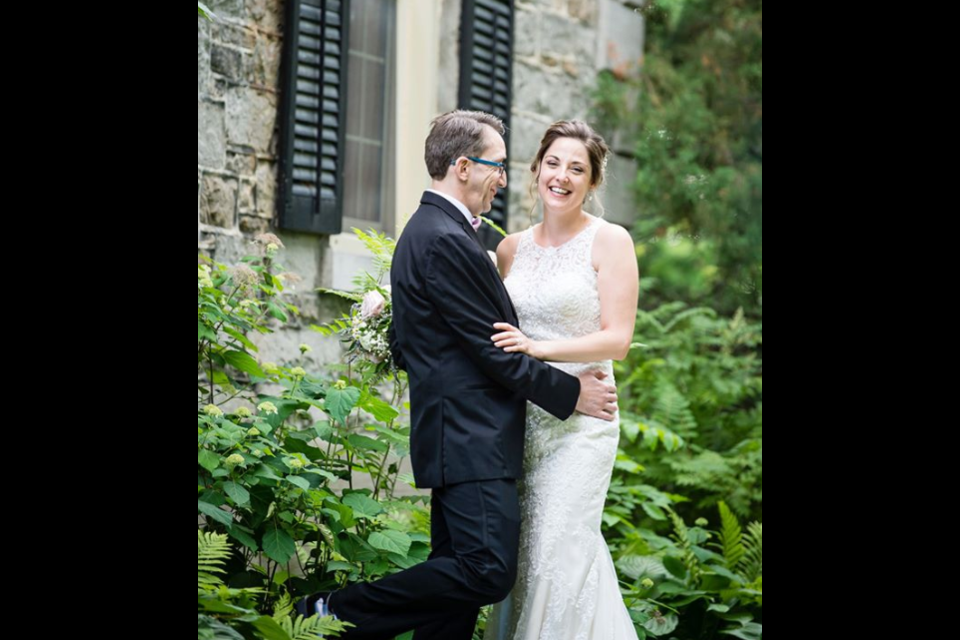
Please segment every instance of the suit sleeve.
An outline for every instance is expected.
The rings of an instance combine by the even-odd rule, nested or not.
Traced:
[[[395,324],[391,321],[388,331],[388,335],[389,349],[394,363],[398,369],[406,371],[406,365],[396,337]]]
[[[476,365],[493,380],[512,391],[517,392],[559,419],[567,419],[574,412],[580,393],[579,379],[527,355],[519,353],[508,353],[496,347],[490,338],[496,331],[492,325],[503,320],[499,315],[500,300],[495,285],[487,274],[485,264],[479,263],[481,256],[475,243],[465,235],[447,234],[438,237],[430,249],[426,272],[427,291],[435,308]]]

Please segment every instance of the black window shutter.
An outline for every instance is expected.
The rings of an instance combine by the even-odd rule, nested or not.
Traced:
[[[459,102],[460,108],[487,112],[497,116],[503,120],[507,130],[504,138],[509,150],[509,145],[514,19],[514,4],[512,0],[464,0],[461,27],[461,52]],[[499,193],[488,216],[505,229],[507,218],[506,190]],[[480,235],[488,246],[496,246],[501,236],[485,225]]]
[[[342,200],[346,115],[349,0],[289,0],[287,4],[281,97],[281,139],[278,198],[279,226],[284,229],[322,234],[337,234],[342,228]]]

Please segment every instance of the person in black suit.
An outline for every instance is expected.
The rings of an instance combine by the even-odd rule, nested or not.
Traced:
[[[516,580],[520,517],[516,480],[521,475],[527,400],[563,420],[576,411],[611,421],[617,409],[615,387],[602,381],[605,373],[585,372],[579,379],[524,354],[504,352],[491,341],[495,322],[519,323],[496,268],[476,234],[480,214],[489,211],[498,189],[507,186],[506,153],[501,120],[483,112],[454,111],[435,118],[425,144],[425,160],[433,181],[397,242],[391,271],[392,303],[391,349],[396,362],[409,376],[412,421],[411,460],[418,488],[432,488],[432,552],[427,562],[371,583],[358,583],[331,594],[318,594],[300,603],[309,612],[331,613],[355,626],[343,636],[352,640],[387,640],[415,628],[415,640],[471,640],[480,607],[504,600]]]

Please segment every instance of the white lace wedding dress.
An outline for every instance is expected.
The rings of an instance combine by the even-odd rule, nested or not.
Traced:
[[[619,421],[608,422],[576,413],[562,422],[533,404],[528,405],[523,479],[519,483],[522,522],[518,580],[509,598],[494,607],[483,640],[637,640],[637,636],[620,593],[614,564],[601,532],[601,519],[619,440]],[[607,223],[595,217],[583,231],[560,247],[544,248],[534,243],[531,229],[521,235],[513,262],[505,282],[518,313],[521,330],[534,341],[577,337],[600,330],[600,305],[596,274],[590,255],[597,229]],[[606,370],[613,384],[612,361],[593,363],[549,363],[575,376],[588,369]]]

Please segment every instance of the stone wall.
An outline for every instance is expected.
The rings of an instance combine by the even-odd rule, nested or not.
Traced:
[[[598,73],[604,69],[635,70],[641,65],[644,26],[639,3],[620,0],[517,0],[516,5],[512,123],[510,158],[510,213],[509,230],[513,232],[526,228],[540,213],[531,211],[534,201],[529,192],[531,177],[529,164],[536,153],[543,133],[552,122],[562,119],[582,119],[588,122]],[[621,140],[611,134],[609,143],[623,155],[612,159],[608,166],[607,185],[602,195],[607,219],[629,225],[636,215],[630,188],[636,174],[636,164],[625,156],[631,155],[633,140]]]

